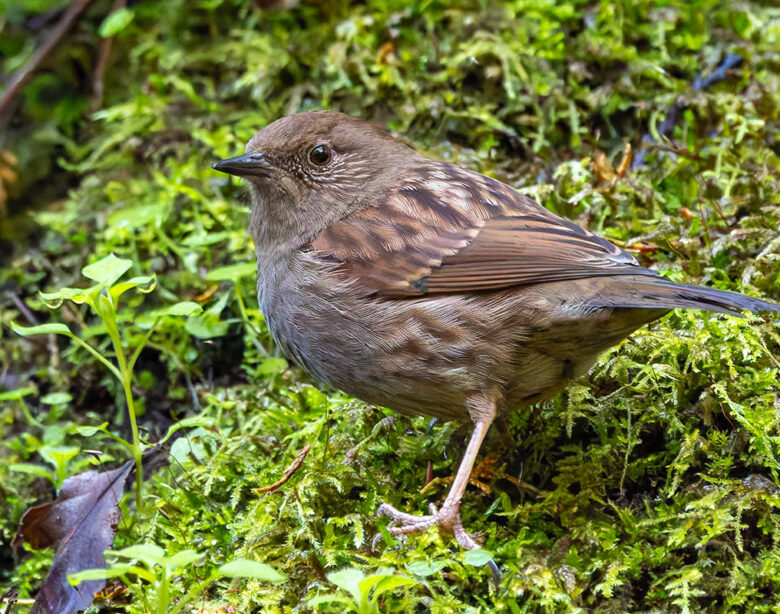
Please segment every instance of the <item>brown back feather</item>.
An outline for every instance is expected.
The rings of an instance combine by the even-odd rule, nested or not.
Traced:
[[[344,276],[367,295],[394,297],[493,290],[556,281],[608,275],[657,275],[651,271],[639,266],[635,259],[618,247],[551,213],[530,198],[493,179],[443,163],[433,163],[417,182],[402,184],[384,203],[357,212],[329,226],[313,242],[311,247],[325,259],[337,262]]]

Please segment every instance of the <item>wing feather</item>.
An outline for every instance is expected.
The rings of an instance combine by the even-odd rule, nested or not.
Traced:
[[[548,211],[528,197],[493,179],[439,162],[416,184],[401,185],[383,204],[356,212],[325,229],[310,246],[323,258],[335,262],[344,277],[365,295],[396,297],[497,290],[511,287],[610,275],[658,275],[638,264],[634,258],[615,245]]]

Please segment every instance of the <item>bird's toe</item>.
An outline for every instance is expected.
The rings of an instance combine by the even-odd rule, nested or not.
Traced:
[[[377,515],[390,517],[392,525],[388,529],[391,534],[396,536],[420,533],[434,526],[438,527],[440,531],[454,536],[459,545],[465,549],[475,549],[480,547],[476,541],[463,527],[459,512],[460,502],[445,504],[439,511],[432,503],[429,507],[430,514],[421,516],[414,515],[401,512],[389,504],[382,504],[377,511]]]

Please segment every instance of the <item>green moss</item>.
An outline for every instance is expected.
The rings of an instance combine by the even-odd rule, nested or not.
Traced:
[[[160,305],[200,297],[208,314],[195,323],[162,326],[139,361],[136,385],[149,441],[164,432],[171,417],[198,413],[209,421],[175,444],[173,463],[144,486],[147,509],[139,517],[128,511],[116,547],[153,541],[169,553],[195,548],[205,559],[186,568],[171,590],[178,600],[217,566],[239,556],[260,560],[287,574],[285,583],[222,579],[197,597],[199,604],[250,611],[343,611],[350,590],[328,580],[328,574],[347,567],[414,580],[378,596],[378,611],[773,612],[779,587],[780,335],[776,324],[758,317],[734,318],[676,311],[603,355],[591,373],[546,404],[518,411],[504,420],[514,446],[494,427],[482,452],[495,458],[489,493],[469,487],[461,510],[466,526],[480,533],[503,573],[495,588],[488,568],[432,532],[400,542],[373,513],[383,500],[415,512],[444,497],[446,483],[420,494],[429,461],[437,477],[449,476],[465,445],[467,428],[396,416],[321,387],[277,359],[255,302],[252,276],[205,278],[213,268],[252,260],[243,188],[209,169],[211,161],[237,154],[253,132],[281,114],[323,106],[384,123],[430,154],[493,175],[537,196],[545,205],[618,242],[646,246],[639,257],[677,279],[779,299],[780,33],[776,12],[760,3],[699,0],[682,5],[645,0],[637,2],[346,2],[329,0],[270,11],[244,0],[131,4],[134,17],[116,34],[102,105],[89,116],[90,95],[78,75],[90,73],[107,7],[98,2],[52,59],[59,67],[32,82],[1,146],[19,157],[20,197],[7,203],[1,235],[8,239],[27,203],[38,200],[33,233],[3,264],[0,283],[23,299],[40,320],[64,318],[98,345],[101,332],[82,310],[49,314],[35,292],[77,284],[82,266],[111,252],[134,261],[133,275],[157,273],[157,292],[134,298],[118,315],[126,341],[139,340],[138,315]],[[14,336],[4,324],[26,319],[12,300],[0,302],[0,387],[32,387],[35,394],[0,402],[0,538],[3,579],[29,596],[45,570],[45,552],[13,567],[9,542],[23,509],[53,495],[52,480],[17,470],[23,462],[53,474],[41,447],[66,444],[82,450],[66,467],[70,474],[97,462],[85,450],[104,450],[103,462],[127,457],[109,438],[76,436],[71,426],[109,421],[115,433],[127,435],[119,391],[82,349],[33,343]],[[0,60],[10,68],[30,54],[22,18],[2,23]],[[727,51],[744,59],[713,86],[695,91],[694,79],[714,71]],[[137,579],[115,605],[125,612],[143,612],[142,594],[153,600],[150,588]],[[296,473],[277,492],[259,493],[256,489],[275,483],[306,443],[312,448]],[[642,164],[616,175],[625,144],[644,151]],[[55,407],[42,404],[42,395],[69,390],[73,400]],[[38,189],[33,181],[60,165],[50,187]],[[659,134],[673,103],[679,111],[670,132]],[[45,103],[47,87],[60,83],[56,102]],[[26,408],[41,424],[25,421]]]

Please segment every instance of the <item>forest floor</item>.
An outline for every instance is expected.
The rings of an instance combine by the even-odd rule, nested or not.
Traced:
[[[0,116],[0,590],[13,586],[24,612],[49,571],[53,552],[11,542],[26,508],[54,499],[69,476],[120,467],[178,425],[184,426],[170,442],[169,463],[142,482],[140,500],[130,478],[108,563],[113,577],[95,602],[102,612],[776,612],[780,583],[780,339],[777,320],[674,311],[604,354],[590,371],[549,402],[516,411],[490,433],[479,460],[480,487],[469,486],[461,511],[465,526],[478,534],[484,549],[465,553],[435,531],[397,540],[374,513],[383,501],[415,514],[442,500],[468,437],[467,425],[400,416],[329,390],[286,361],[272,345],[255,299],[254,250],[247,233],[248,197],[240,182],[210,169],[214,161],[239,154],[253,133],[278,117],[304,109],[329,108],[381,123],[425,153],[496,177],[538,198],[541,204],[630,250],[640,261],[672,278],[780,301],[780,13],[768,3],[703,0],[445,2],[182,0],[129,2],[80,2],[85,8]],[[0,65],[5,74],[26,67],[63,17],[63,2],[20,2],[0,18]],[[21,336],[12,328],[47,325],[40,335]],[[136,437],[128,416],[128,398],[139,421]],[[501,570],[495,583],[489,560]]]

